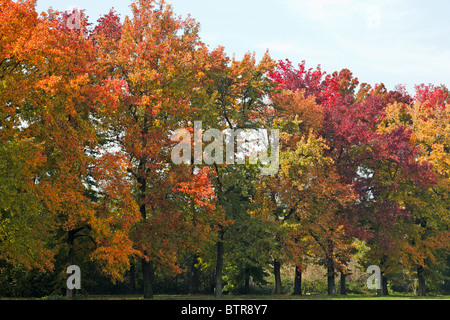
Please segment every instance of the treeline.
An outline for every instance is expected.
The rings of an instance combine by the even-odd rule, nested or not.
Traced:
[[[267,52],[259,62],[250,52],[240,60],[228,57],[222,46],[211,50],[199,37],[199,24],[191,18],[180,18],[165,1],[139,0],[131,2],[132,16],[122,21],[113,9],[93,25],[83,13],[49,11],[38,15],[35,0],[0,0],[0,295],[44,295],[64,292],[67,265],[80,265],[83,285],[92,293],[117,292],[141,292],[146,299],[161,291],[190,293],[213,292],[217,297],[240,288],[247,294],[251,283],[264,285],[269,272],[273,272],[275,294],[282,294],[281,266],[295,265],[294,294],[302,294],[302,274],[310,264],[319,264],[327,270],[327,293],[336,295],[336,278],[339,274],[343,294],[350,261],[357,261],[363,270],[373,264],[383,272],[380,294],[387,294],[389,278],[400,273],[418,278],[418,295],[425,295],[428,288],[442,293],[449,273],[450,205],[450,93],[444,85],[418,85],[413,96],[400,85],[390,91],[382,84],[361,83],[347,68],[329,75],[319,68],[307,69],[304,62],[295,67],[289,60],[274,62]],[[264,163],[195,165],[195,150],[191,162],[177,165],[171,161],[172,133],[181,127],[193,131],[196,121],[202,121],[203,130],[276,129],[281,133],[277,173],[270,176],[260,174]],[[67,289],[66,295],[72,298],[73,292]]]

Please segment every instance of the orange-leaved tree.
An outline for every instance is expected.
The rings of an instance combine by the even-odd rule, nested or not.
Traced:
[[[108,159],[95,156],[99,137],[92,120],[95,103],[99,92],[93,80],[95,56],[94,44],[88,37],[86,17],[81,13],[79,29],[72,29],[67,22],[72,13],[61,13],[51,10],[39,16],[35,11],[36,1],[21,1],[17,2],[3,0],[0,16],[2,32],[0,61],[1,67],[1,80],[0,99],[2,119],[1,141],[4,194],[2,213],[2,257],[11,263],[48,270],[52,270],[55,256],[61,252],[70,264],[82,262],[73,260],[77,240],[87,239],[91,259],[97,261],[105,273],[119,280],[134,249],[127,233],[133,220],[133,203],[126,191],[129,187],[126,177],[126,171],[119,157]],[[93,198],[92,179],[101,191],[102,196]],[[61,270],[61,276],[65,278],[65,270]],[[67,294],[71,297],[72,291],[68,290]]]
[[[450,108],[448,92],[444,88],[431,85],[421,85],[416,87],[416,95],[410,103],[394,103],[387,105],[386,114],[380,126],[380,132],[391,132],[396,130],[400,127],[408,127],[411,131],[411,144],[415,151],[415,162],[427,167],[428,171],[418,170],[412,174],[417,175],[416,180],[396,195],[397,200],[406,211],[410,214],[411,218],[404,227],[408,230],[407,238],[403,239],[401,248],[399,253],[406,268],[413,269],[417,272],[419,295],[426,295],[426,278],[433,276],[433,266],[443,263],[449,251],[450,235],[448,228],[450,222],[449,205],[449,191],[450,186],[449,171],[450,159],[449,155],[450,141]]]
[[[134,225],[130,234],[141,259],[144,283],[144,298],[153,298],[152,280],[156,267],[162,267],[171,272],[182,272],[177,263],[179,254],[190,247],[189,237],[180,237],[195,229],[193,208],[190,219],[183,215],[186,209],[186,195],[196,207],[212,200],[207,171],[195,174],[188,165],[175,166],[171,161],[172,132],[184,126],[191,111],[191,99],[194,93],[202,88],[205,72],[209,67],[207,47],[199,40],[199,24],[189,17],[184,19],[175,15],[171,6],[164,1],[139,0],[131,3],[132,17],[126,17],[123,26],[112,12],[103,18],[94,32],[98,57],[98,81],[102,88],[98,101],[99,129],[110,143],[110,147],[116,147],[126,161],[126,169],[133,184],[134,198],[140,214],[139,222]],[[197,193],[190,190],[189,185],[197,187]]]

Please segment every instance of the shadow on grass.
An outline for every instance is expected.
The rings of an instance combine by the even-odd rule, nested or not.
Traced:
[[[219,298],[209,295],[195,295],[191,296],[187,295],[156,295],[153,300],[161,300],[165,301],[176,300],[208,301],[233,300],[259,300],[257,301],[266,300],[273,300],[277,301],[281,300],[285,301],[318,300],[391,300],[450,300],[450,296],[430,296],[422,297],[402,295],[395,295],[379,297],[375,295],[348,295],[344,296],[310,295],[295,296],[289,295],[224,295],[223,297]],[[144,300],[142,296],[138,295],[134,296],[93,296],[85,297],[89,300]]]

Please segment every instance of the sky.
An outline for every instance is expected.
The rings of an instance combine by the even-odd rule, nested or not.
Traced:
[[[423,83],[450,86],[450,20],[447,16],[450,12],[450,1],[446,0],[309,0],[166,0],[173,5],[175,13],[185,17],[189,14],[201,24],[201,39],[213,49],[220,45],[225,47],[226,53],[239,59],[247,52],[254,52],[259,60],[268,49],[272,58],[276,60],[290,59],[295,65],[305,60],[307,67],[314,68],[321,64],[322,70],[331,73],[347,67],[362,82],[373,85],[383,82],[390,91],[398,84],[404,85],[410,93],[414,93],[414,85]],[[101,15],[107,13],[112,6],[123,18],[132,13],[129,8],[130,0],[38,0],[37,12],[45,11],[51,6],[57,10],[66,10],[75,6],[85,10],[91,22],[95,22]]]

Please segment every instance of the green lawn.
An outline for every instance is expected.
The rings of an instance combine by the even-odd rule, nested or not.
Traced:
[[[183,295],[155,295],[154,300],[158,301],[159,300],[166,301],[175,300],[198,301],[207,300],[211,301],[230,300],[242,301],[247,300],[257,300],[261,301],[268,300],[298,301],[329,300],[409,300],[450,300],[450,295],[444,296],[445,295],[420,297],[409,295],[394,295],[379,297],[374,295],[350,294],[346,296],[337,295],[332,297],[325,295],[304,295],[300,296],[284,295],[226,295],[221,298],[217,298],[211,295],[197,295],[193,296]],[[143,300],[142,295],[92,295],[88,296],[80,296],[73,298],[76,300]],[[36,298],[0,298],[0,300],[65,300],[65,298],[61,296],[50,296],[52,297]]]
[[[406,295],[394,295],[381,297],[366,295],[355,295],[339,296],[339,295],[331,297],[326,295],[316,295],[306,296],[308,295],[298,296],[284,295],[280,296],[270,295],[258,295],[236,296],[225,296],[222,298],[215,298],[214,296],[206,295],[187,296],[185,295],[156,295],[153,300],[450,300],[450,296],[433,296],[421,297]],[[142,296],[90,296],[86,298],[89,300],[139,300],[143,299]]]

